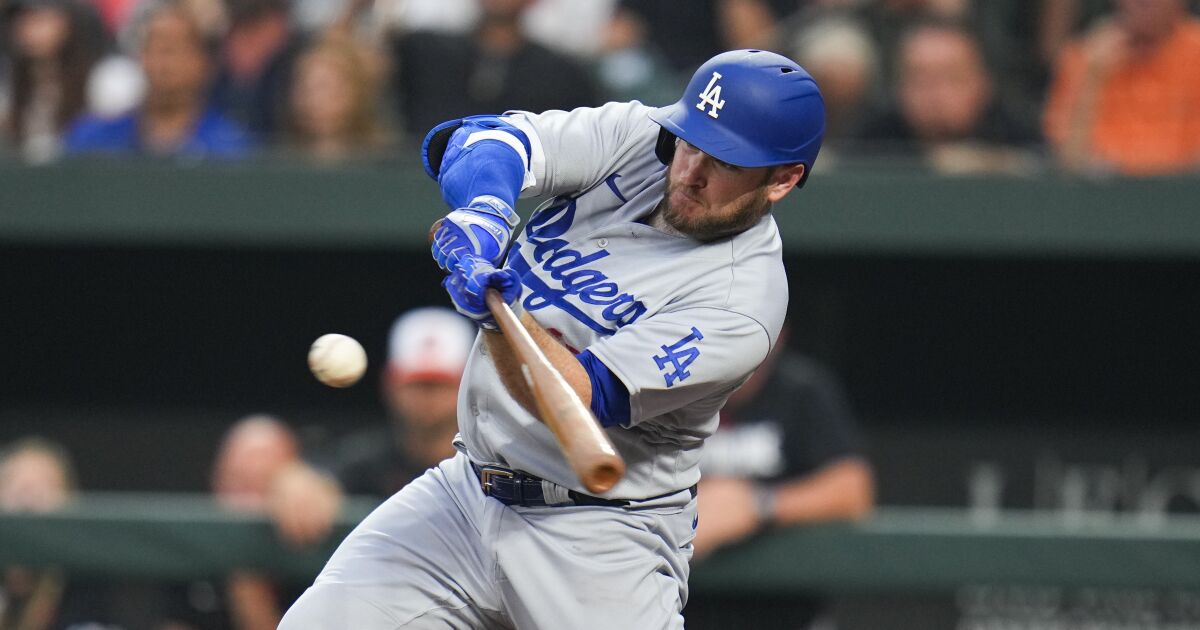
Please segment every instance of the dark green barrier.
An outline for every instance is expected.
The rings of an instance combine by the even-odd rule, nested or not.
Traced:
[[[690,582],[697,591],[712,590],[749,594],[796,591],[814,587],[833,592],[945,590],[972,583],[1200,588],[1200,518],[1177,516],[1151,522],[1125,516],[1042,514],[1010,511],[982,521],[958,510],[886,508],[867,522],[781,530],[719,553],[697,567]],[[288,549],[276,540],[269,524],[261,518],[220,511],[204,496],[136,495],[92,495],[62,513],[38,516],[0,515],[0,564],[54,564],[78,573],[180,579],[218,574],[239,566],[306,580],[315,575],[336,543],[309,550]],[[354,502],[341,519],[337,540],[370,509],[368,504]]]
[[[22,242],[327,246],[350,247],[417,247],[423,244],[428,225],[444,212],[436,188],[414,161],[331,170],[276,163],[192,166],[116,162],[67,164],[43,169],[0,164],[0,238]],[[776,211],[790,252],[856,253],[1189,256],[1200,254],[1200,179],[1087,181],[1052,178],[945,178],[916,173],[859,172],[848,168],[839,173],[815,177],[800,194],[791,195]]]

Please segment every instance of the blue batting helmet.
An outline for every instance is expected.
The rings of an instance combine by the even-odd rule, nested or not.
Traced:
[[[672,105],[653,110],[649,115],[665,132],[678,137],[718,160],[741,167],[757,167],[804,163],[806,179],[818,154],[825,127],[824,103],[817,85],[809,73],[790,59],[774,53],[756,50],[736,50],[717,55],[701,66],[693,76],[680,100]]]

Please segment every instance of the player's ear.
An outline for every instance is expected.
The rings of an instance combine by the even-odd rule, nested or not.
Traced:
[[[765,187],[767,199],[770,203],[777,203],[802,181],[806,168],[804,164],[795,164],[775,167],[769,176]]]
[[[663,164],[668,165],[672,162],[677,142],[677,137],[665,128],[660,128],[659,135],[656,144],[655,151],[658,158]]]

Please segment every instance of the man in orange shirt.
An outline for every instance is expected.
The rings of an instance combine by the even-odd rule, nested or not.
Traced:
[[[1115,14],[1100,23],[1065,50],[1058,62],[1045,113],[1045,132],[1064,167],[1078,171],[1115,171],[1136,176],[1175,173],[1200,168],[1200,21],[1188,15],[1185,0],[1117,0]]]

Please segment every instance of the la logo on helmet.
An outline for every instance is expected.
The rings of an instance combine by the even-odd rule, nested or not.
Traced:
[[[705,104],[712,107],[706,114],[715,119],[718,118],[718,110],[722,109],[725,103],[721,98],[721,86],[717,85],[717,81],[722,78],[721,74],[714,71],[713,75],[704,91],[700,95],[700,101],[696,106],[698,110],[705,111]]]

